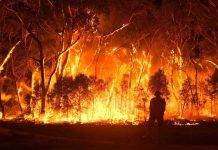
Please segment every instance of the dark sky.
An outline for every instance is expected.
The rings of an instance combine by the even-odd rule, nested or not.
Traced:
[[[212,0],[205,1],[205,0],[192,1],[186,0],[155,0],[151,1],[139,0],[111,0],[108,5],[109,7],[109,13],[100,17],[100,24],[99,29],[103,34],[108,33],[116,29],[124,24],[129,23],[127,27],[115,34],[110,40],[110,45],[117,46],[128,44],[128,43],[139,44],[139,49],[141,48],[148,49],[149,43],[155,45],[153,46],[157,48],[161,47],[162,48],[171,49],[176,46],[172,44],[172,40],[177,41],[180,39],[184,41],[184,40],[189,38],[189,40],[185,43],[184,48],[189,49],[193,48],[196,45],[200,45],[203,51],[205,56],[209,55],[210,56],[214,54],[216,48],[214,47],[218,42],[215,38],[218,34],[218,23],[217,19],[218,15],[217,7],[218,5],[218,1]],[[152,43],[150,42],[156,32],[157,33]],[[181,42],[179,46],[182,46]]]

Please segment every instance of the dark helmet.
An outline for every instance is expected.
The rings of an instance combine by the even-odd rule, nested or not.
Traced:
[[[157,96],[155,97],[161,96],[162,93],[160,91],[156,91],[154,95]]]

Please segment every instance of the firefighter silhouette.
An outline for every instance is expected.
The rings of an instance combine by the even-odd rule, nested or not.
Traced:
[[[161,92],[160,91],[156,91],[154,95],[155,95],[155,97],[151,99],[150,104],[150,114],[148,124],[150,127],[154,126],[155,121],[157,120],[158,124],[158,127],[162,127],[164,124],[164,116],[165,108],[166,104],[165,99],[164,100],[161,96]]]

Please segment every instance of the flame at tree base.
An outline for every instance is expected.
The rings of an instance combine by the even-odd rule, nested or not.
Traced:
[[[140,110],[136,107],[138,104],[132,100],[124,99],[126,100],[119,99],[115,96],[109,100],[101,98],[95,98],[90,104],[89,103],[87,108],[82,108],[81,112],[74,109],[70,108],[67,110],[57,111],[50,108],[53,107],[49,104],[47,104],[46,114],[40,114],[40,102],[37,110],[36,108],[34,114],[29,115],[25,115],[24,119],[28,120],[37,121],[47,123],[59,123],[63,122],[76,123],[95,123],[116,124],[125,124],[129,123],[134,124],[138,124],[144,121],[145,120],[144,116],[146,115],[143,110]]]
[[[91,54],[92,50],[88,50],[84,52],[78,48],[71,47],[68,55],[64,54],[58,61],[57,68],[54,76],[52,76],[46,99],[46,105],[45,114],[40,114],[41,103],[40,72],[38,68],[32,73],[32,82],[29,88],[23,81],[19,85],[17,91],[18,101],[24,110],[20,113],[27,120],[46,123],[59,123],[63,122],[76,123],[95,123],[118,124],[125,124],[129,123],[134,124],[139,124],[147,120],[149,115],[149,101],[153,96],[148,86],[152,71],[152,57],[144,52],[138,51],[133,44],[131,49],[124,48],[108,50],[108,53],[96,62],[95,57]],[[180,94],[183,84],[187,78],[180,69],[183,67],[183,61],[181,55],[180,49],[178,48],[179,53],[178,57],[173,49],[171,53],[173,60],[160,67],[170,82],[167,86],[169,90],[170,96],[166,98],[167,104],[165,116],[166,119],[184,118],[187,119],[198,119],[202,117],[216,118],[216,107],[215,102],[212,103],[208,100],[200,110],[195,104],[180,99]],[[18,112],[20,108],[16,108],[14,115],[6,114],[5,118],[12,119],[20,115]],[[5,99],[5,103],[15,97],[12,95],[8,95],[3,92],[2,95],[2,99]],[[199,98],[204,99],[203,90],[199,88]],[[172,71],[173,67],[172,64],[177,64],[180,68]],[[0,117],[4,116],[1,112]],[[96,78],[97,74],[100,79]],[[93,56],[93,60],[89,58]]]

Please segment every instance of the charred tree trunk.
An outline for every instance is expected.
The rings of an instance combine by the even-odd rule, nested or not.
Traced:
[[[186,103],[184,101],[181,107],[181,117],[184,115],[184,111]]]
[[[38,39],[37,42],[39,47],[40,55],[39,64],[40,62],[40,67],[41,83],[41,88],[42,94],[41,99],[42,97],[41,104],[41,114],[44,114],[45,112],[45,107],[46,97],[46,93],[45,78],[44,63],[44,57],[43,48],[41,43]]]
[[[146,111],[146,98],[141,99],[143,100],[143,104],[144,114],[144,121],[146,121],[146,114],[147,116]]]
[[[195,93],[196,91],[195,96],[195,102],[198,116],[199,118],[199,104],[198,91],[198,70],[196,64],[195,65]]]
[[[41,84],[41,93],[42,91],[41,98],[41,109],[40,113],[43,114],[45,113],[45,109],[46,97],[47,94],[45,82],[45,75],[44,60],[44,52],[42,44],[40,40],[27,28],[25,29],[30,33],[31,37],[35,40],[38,46],[39,52],[39,60],[38,60],[40,67]]]
[[[82,121],[82,114],[80,113],[82,113],[81,109],[82,111],[81,102],[81,97],[79,95],[79,102],[77,103],[79,103],[78,107],[79,111],[79,119],[81,123]]]
[[[190,118],[192,118],[193,114],[193,107],[195,96],[194,98],[194,93],[192,87],[191,81],[189,80],[188,81],[189,86],[190,90],[190,91],[192,98],[191,103],[190,101],[191,105],[191,109]]]

